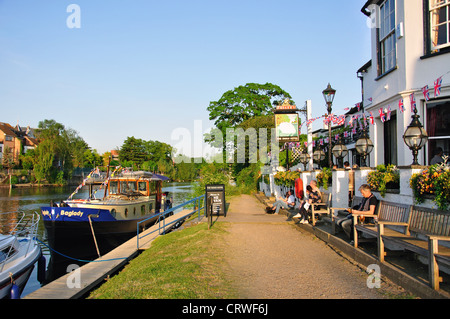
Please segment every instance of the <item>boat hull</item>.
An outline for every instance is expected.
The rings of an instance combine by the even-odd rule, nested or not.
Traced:
[[[36,263],[38,261],[42,254],[40,247],[36,244],[32,251],[29,252],[28,257],[23,259],[24,266],[18,270],[14,271],[11,271],[13,280],[15,284],[19,287],[19,294],[21,295],[28,281]],[[11,291],[12,285],[10,277],[3,279],[0,283],[0,299],[7,299],[11,298]],[[6,271],[10,272],[9,270]]]
[[[129,240],[137,235],[137,224],[141,221],[140,228],[141,231],[153,225],[158,220],[158,215],[144,218],[125,220],[116,220],[110,215],[108,216],[109,211],[103,211],[96,209],[90,209],[50,207],[41,209],[44,219],[44,224],[47,234],[48,243],[50,247],[51,259],[49,269],[53,277],[46,280],[51,280],[65,274],[68,265],[75,264],[80,266],[86,262],[94,260],[98,258],[97,247],[101,256],[106,254],[123,243]],[[97,217],[88,217],[92,215]]]

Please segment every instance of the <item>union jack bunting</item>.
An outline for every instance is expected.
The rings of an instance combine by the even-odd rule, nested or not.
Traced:
[[[390,121],[391,117],[392,110],[390,105],[389,105],[387,110],[387,114],[386,119],[388,121]]]
[[[428,101],[430,100],[429,88],[427,84],[426,86],[422,88],[422,90],[425,100]]]
[[[319,140],[320,144],[321,145],[322,145],[323,147],[324,143],[323,139],[321,139]]]
[[[400,99],[399,102],[399,109],[401,112],[402,114],[405,110],[404,105],[404,103],[403,99]]]
[[[384,112],[382,108],[380,108],[379,111],[381,121],[384,122],[386,121],[386,118]]]
[[[356,106],[358,110],[359,111],[360,111],[361,105],[361,103],[357,103]]]
[[[352,130],[352,134],[355,135],[357,132],[356,128],[353,128]]]
[[[417,107],[415,98],[414,94],[411,94],[410,96],[411,112],[413,112],[414,113],[416,109],[416,107]]]
[[[349,137],[349,132],[347,131],[344,132],[344,137],[347,138]]]
[[[439,77],[434,83],[434,93],[435,97],[437,97],[441,94],[442,78],[443,77]]]
[[[339,134],[337,134],[336,133],[335,138],[336,141],[339,140]]]
[[[374,117],[372,112],[370,112],[370,118],[369,116],[370,120],[370,122],[373,126],[374,124]]]

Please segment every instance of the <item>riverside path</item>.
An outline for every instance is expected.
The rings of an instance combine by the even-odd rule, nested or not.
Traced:
[[[307,232],[303,232],[291,221],[287,221],[286,215],[269,215],[265,214],[264,206],[254,196],[243,195],[231,198],[227,218],[220,217],[218,221],[229,223],[228,232],[223,241],[226,272],[230,277],[241,298],[258,299],[383,299],[405,294],[403,289],[389,282],[381,281],[381,288],[369,289],[367,283],[369,275],[365,271],[339,254],[325,243]]]

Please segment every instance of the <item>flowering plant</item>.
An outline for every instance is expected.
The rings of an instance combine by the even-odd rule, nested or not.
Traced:
[[[330,182],[330,180],[332,176],[332,172],[330,168],[324,167],[320,173],[316,175],[317,181],[318,188],[319,187],[323,186],[325,190],[328,190],[328,186]]]
[[[274,177],[275,181],[277,185],[294,186],[295,184],[295,180],[300,177],[300,173],[295,171],[294,172],[290,171],[285,171],[287,172],[278,172]]]
[[[367,182],[371,189],[375,191],[379,191],[381,196],[385,197],[388,184],[393,188],[398,188],[399,184],[400,177],[398,169],[393,165],[379,165],[376,167],[376,171],[370,172],[367,177]]]
[[[450,205],[450,168],[447,164],[448,157],[446,157],[444,163],[431,166],[420,173],[412,175],[410,182],[410,186],[413,191],[416,203],[420,204],[424,202],[424,195],[433,195],[435,204],[442,210],[447,210]]]

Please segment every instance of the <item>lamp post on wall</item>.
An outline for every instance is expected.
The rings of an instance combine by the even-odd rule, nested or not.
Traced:
[[[366,166],[366,158],[372,151],[374,147],[373,143],[370,139],[367,132],[367,129],[364,129],[361,136],[356,142],[355,146],[356,150],[360,155],[363,159],[362,165],[360,166]]]
[[[340,135],[338,142],[334,147],[332,150],[333,155],[337,158],[339,165],[340,160],[348,155],[348,150],[346,146],[344,144],[341,136]]]
[[[326,89],[322,92],[327,105],[328,118],[330,121],[330,117],[332,110],[332,103],[333,103],[336,91],[331,87],[330,83],[329,83]],[[328,152],[329,166],[331,169],[332,165],[332,160],[331,139],[331,123],[329,120],[328,124],[329,142]]]
[[[405,143],[413,153],[413,161],[412,165],[419,165],[418,160],[418,153],[421,148],[426,144],[428,140],[428,136],[422,125],[419,120],[420,116],[416,114],[418,113],[416,107],[414,110],[414,114],[412,117],[412,121],[406,130],[403,137]]]
[[[318,164],[320,168],[320,162],[322,162],[325,158],[326,157],[325,153],[320,146],[313,154],[313,160],[318,163]]]
[[[308,150],[306,147],[302,153],[299,157],[299,161],[304,165],[304,170],[306,171],[307,164],[310,160],[311,156],[308,154]]]

